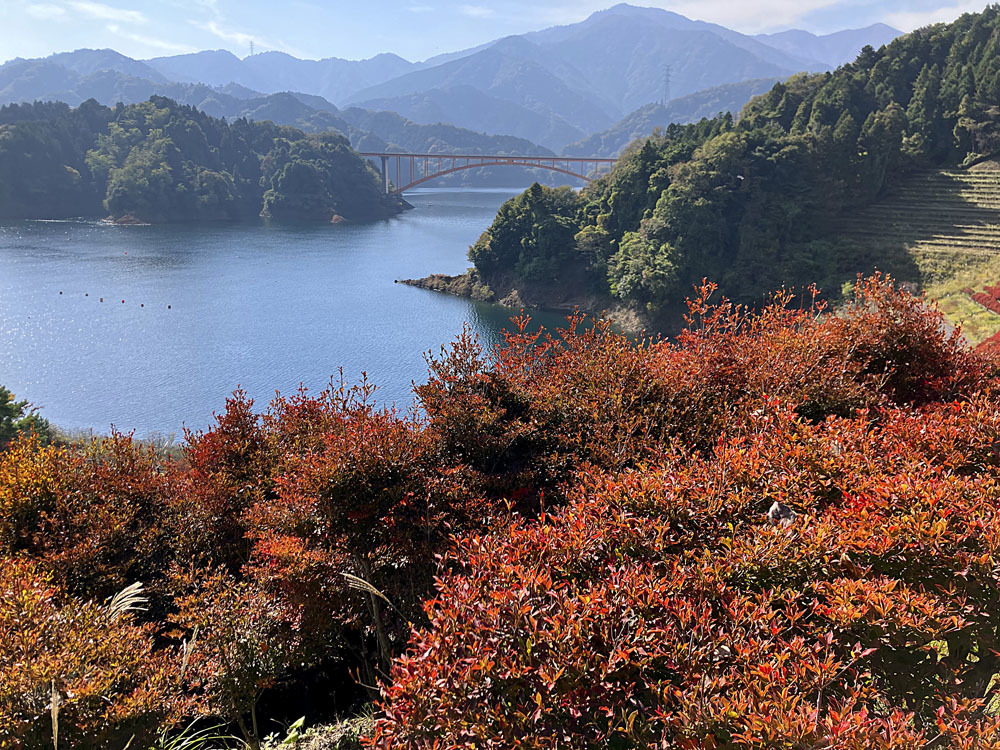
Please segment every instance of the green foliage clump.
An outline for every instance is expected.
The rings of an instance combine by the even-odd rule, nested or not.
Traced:
[[[520,277],[533,281],[547,281],[555,278],[573,250],[573,237],[577,230],[573,218],[577,200],[571,188],[547,188],[535,183],[527,192],[503,204],[494,231],[484,234],[470,250],[470,257],[481,272],[491,274],[507,269],[512,270]]]
[[[97,137],[108,125],[111,111],[89,100],[74,110],[60,103],[41,103],[0,107],[0,218],[55,218],[79,215],[93,215],[101,210],[101,196],[98,179],[87,164],[86,153]]]
[[[346,137],[328,133],[280,143],[265,157],[262,167],[264,184],[269,186],[263,197],[263,215],[279,218],[331,218],[331,213],[354,217],[364,216],[371,213],[371,206],[380,206],[381,188],[370,166],[353,152]]]
[[[25,400],[18,401],[13,394],[6,388],[0,385],[0,451],[18,436],[34,433],[46,442],[52,439],[52,428],[48,421],[37,414],[36,410]]]

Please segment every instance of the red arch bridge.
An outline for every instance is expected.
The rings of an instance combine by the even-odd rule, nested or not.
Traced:
[[[386,194],[400,194],[432,179],[463,170],[500,166],[510,166],[538,168],[560,173],[588,182],[608,172],[617,159],[612,158],[584,157],[428,154],[362,152],[361,156],[380,159],[383,188]],[[395,188],[390,176],[394,176]]]

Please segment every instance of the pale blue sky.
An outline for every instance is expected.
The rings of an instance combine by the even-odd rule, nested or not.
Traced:
[[[390,50],[413,61],[468,47],[502,36],[582,20],[590,13],[613,4],[616,0],[155,0],[0,0],[0,61],[16,57],[35,57],[86,47],[110,47],[132,57],[142,58],[208,49],[225,48],[245,57],[252,38],[258,51],[277,49],[308,59],[334,56],[356,60]],[[750,33],[797,27],[820,33],[883,21],[906,31],[932,22],[952,20],[963,12],[983,9],[987,0],[644,0],[632,0],[633,4],[660,7]]]

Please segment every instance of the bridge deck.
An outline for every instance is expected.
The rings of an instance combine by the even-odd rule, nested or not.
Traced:
[[[619,159],[606,157],[590,157],[547,155],[514,155],[506,154],[502,155],[486,154],[454,154],[395,152],[358,152],[364,157],[391,157],[443,159],[502,159],[589,162],[615,163]]]
[[[431,179],[462,170],[495,166],[514,166],[544,169],[564,174],[588,182],[608,169],[618,159],[603,157],[588,157],[531,155],[391,153],[387,152],[361,152],[361,156],[380,159],[384,193],[401,193]],[[390,174],[390,162],[395,166],[395,183],[405,183],[393,190]]]

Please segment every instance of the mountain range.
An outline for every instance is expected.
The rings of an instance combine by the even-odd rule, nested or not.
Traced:
[[[544,117],[550,131],[544,138],[537,131],[518,133],[559,151],[568,142],[558,136],[569,126],[586,135],[608,128],[636,109],[730,83],[763,78],[780,79],[802,71],[823,71],[853,59],[865,44],[879,46],[900,33],[882,25],[820,37],[804,32],[752,37],[712,24],[694,21],[668,11],[621,4],[594,14],[580,23],[498,40],[484,46],[430,60],[418,69],[351,94],[348,101],[367,108],[392,109],[420,123],[442,119],[464,127],[495,132],[497,120],[478,114],[482,111],[498,110],[495,100],[530,110]],[[469,109],[467,95],[470,87],[494,99],[487,107]],[[807,53],[814,46],[822,60]]]
[[[277,121],[309,129],[335,127],[347,109],[394,112],[416,125],[447,123],[459,129],[526,139],[554,152],[607,131],[640,135],[646,121],[660,125],[663,116],[685,117],[683,113],[716,114],[704,108],[713,102],[736,113],[759,87],[745,82],[784,79],[797,72],[827,70],[854,58],[864,45],[880,46],[901,33],[882,24],[818,37],[803,30],[752,36],[662,10],[621,4],[594,14],[582,22],[499,39],[484,45],[413,63],[388,52],[359,62],[339,59],[303,60],[281,52],[266,52],[241,59],[222,49],[136,61],[111,50],[79,50],[34,60],[16,59],[0,66],[0,104],[37,100],[60,100],[74,105],[92,97],[105,104],[140,101],[156,93],[199,107],[216,116],[257,118],[271,114]],[[295,97],[269,101],[267,96],[294,91]],[[658,102],[663,109],[650,119],[651,106]],[[718,87],[742,84],[723,93]]]

